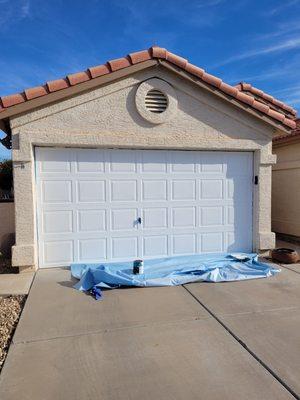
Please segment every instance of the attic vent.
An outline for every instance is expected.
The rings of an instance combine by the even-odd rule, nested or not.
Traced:
[[[153,113],[162,113],[167,109],[168,105],[168,99],[166,95],[160,91],[156,89],[152,89],[147,92],[147,93],[145,97],[145,103],[146,109]]]

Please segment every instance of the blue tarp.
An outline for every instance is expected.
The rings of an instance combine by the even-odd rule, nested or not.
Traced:
[[[75,286],[75,288],[82,291],[88,291],[96,287],[109,288],[114,288],[124,286],[135,286],[139,287],[158,286],[172,286],[201,281],[210,282],[214,282],[235,281],[267,277],[272,276],[281,271],[268,264],[258,261],[258,254],[234,253],[236,254],[220,253],[215,254],[206,254],[165,258],[146,260],[144,262],[144,274],[140,275],[133,275],[132,270],[133,266],[133,262],[128,262],[89,264],[71,264],[71,270],[72,276],[80,280]]]

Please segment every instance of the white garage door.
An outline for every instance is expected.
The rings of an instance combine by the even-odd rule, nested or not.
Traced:
[[[70,265],[71,262],[86,262],[115,261],[188,254],[213,252],[252,251],[252,153],[240,152],[212,152],[190,151],[70,149],[36,148],[37,217],[38,221],[39,267]]]

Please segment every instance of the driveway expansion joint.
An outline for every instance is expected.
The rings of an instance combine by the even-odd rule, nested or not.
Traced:
[[[286,268],[288,270],[297,274],[300,274],[300,271],[297,271],[291,268],[286,264],[279,264],[282,268]]]
[[[196,301],[219,323],[245,350],[266,370],[292,395],[295,399],[300,400],[300,396],[284,381],[261,359],[248,347],[246,343],[241,340],[230,328],[228,328],[226,324],[213,312],[193,294],[186,286],[187,285],[182,285],[183,287],[194,299]]]

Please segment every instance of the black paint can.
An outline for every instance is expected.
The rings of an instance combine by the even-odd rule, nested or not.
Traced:
[[[133,263],[133,274],[143,274],[144,272],[144,264],[143,260],[135,260]]]

